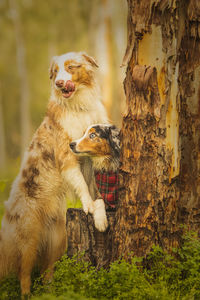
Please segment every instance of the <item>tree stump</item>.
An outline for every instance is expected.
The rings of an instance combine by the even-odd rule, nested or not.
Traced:
[[[108,266],[111,260],[112,252],[112,236],[114,225],[115,215],[115,211],[107,212],[108,221],[109,225],[105,233],[100,232],[95,228],[93,219],[92,215],[86,215],[82,209],[75,209],[71,208],[67,210],[67,223],[66,221],[67,237],[68,246],[67,255],[70,257],[84,253],[83,255],[85,260],[90,262],[95,267],[99,268]]]

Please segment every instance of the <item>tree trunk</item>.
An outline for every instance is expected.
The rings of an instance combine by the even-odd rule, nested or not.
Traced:
[[[145,256],[155,243],[168,250],[180,244],[183,228],[179,225],[184,225],[189,229],[198,231],[200,226],[200,133],[200,3],[196,0],[171,1],[167,0],[156,1],[136,0],[128,0],[128,42],[127,49],[124,59],[124,65],[128,64],[126,78],[124,83],[127,100],[127,112],[123,120],[121,135],[122,141],[120,177],[120,199],[114,222],[114,215],[108,236],[98,232],[94,234],[95,230],[91,216],[87,220],[84,214],[77,210],[68,211],[68,238],[69,246],[68,251],[70,255],[86,250],[85,257],[98,266],[107,266],[110,260],[112,251],[112,261],[123,255],[126,259],[131,252],[138,256]],[[112,240],[112,249],[110,244]]]
[[[158,244],[166,249],[179,245],[182,231],[180,225],[184,224],[190,229],[199,230],[200,222],[200,184],[200,61],[200,4],[198,0],[186,0],[178,1],[162,0],[158,1],[136,0],[128,0],[128,42],[127,49],[124,59],[124,65],[128,64],[125,82],[125,89],[127,100],[127,113],[124,117],[122,126],[121,183],[124,188],[120,194],[120,204],[116,213],[116,225],[114,229],[113,250],[113,260],[123,254],[126,258],[131,251],[138,256],[142,256],[148,253],[154,244]]]

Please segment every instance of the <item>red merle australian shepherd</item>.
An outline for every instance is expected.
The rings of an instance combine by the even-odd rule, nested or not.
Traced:
[[[52,270],[46,274],[51,277],[55,261],[62,256],[66,248],[66,196],[75,193],[82,203],[84,212],[93,214],[96,228],[100,231],[106,231],[107,221],[103,199],[96,201],[89,190],[83,170],[86,158],[81,159],[71,151],[69,146],[72,141],[80,138],[90,125],[96,123],[108,123],[108,118],[101,100],[95,76],[96,63],[92,57],[82,53],[69,53],[54,57],[50,68],[51,94],[44,119],[34,135],[31,143],[25,155],[18,175],[13,184],[9,198],[5,205],[5,214],[2,221],[0,236],[0,279],[9,272],[16,272],[20,280],[22,296],[30,294],[31,272],[35,264],[39,264],[42,272],[48,269]]]

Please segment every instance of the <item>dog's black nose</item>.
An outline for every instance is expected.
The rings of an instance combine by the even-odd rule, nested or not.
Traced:
[[[70,148],[74,151],[76,146],[76,142],[72,142],[71,144],[70,142]]]
[[[64,80],[57,80],[55,83],[57,87],[62,88],[64,85]]]

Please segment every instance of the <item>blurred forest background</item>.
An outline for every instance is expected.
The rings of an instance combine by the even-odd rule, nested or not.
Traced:
[[[3,202],[8,196],[11,183],[19,170],[20,162],[26,147],[29,143],[34,132],[43,119],[50,92],[50,84],[48,71],[51,57],[71,51],[85,51],[96,59],[99,65],[98,74],[102,92],[102,98],[107,108],[110,118],[116,125],[121,126],[122,115],[125,105],[125,98],[123,88],[123,81],[125,74],[125,68],[120,68],[126,46],[126,27],[127,5],[125,0],[48,0],[44,1],[38,0],[0,0],[0,191],[0,216],[3,209]]]

